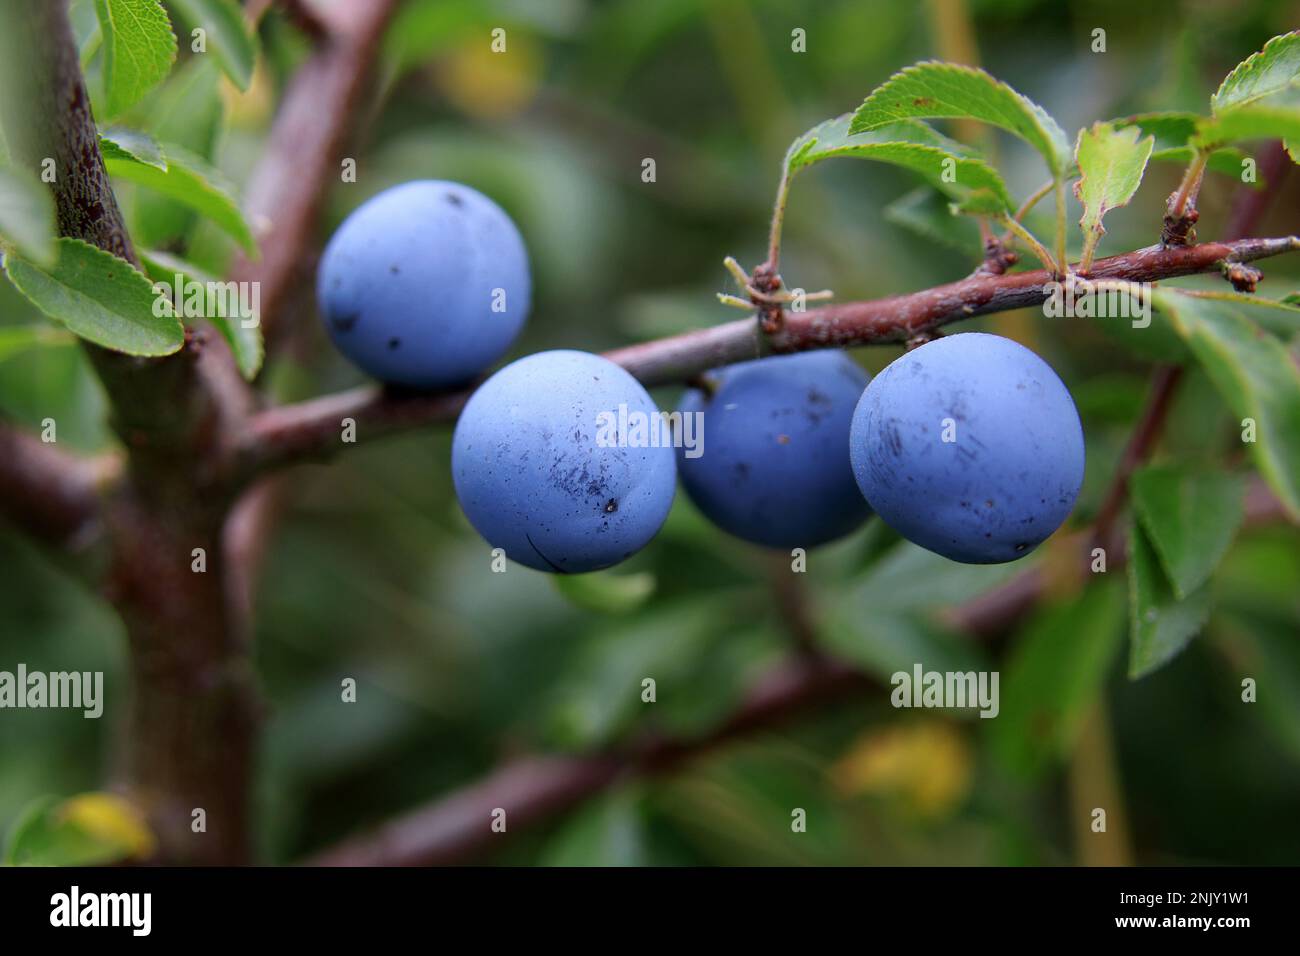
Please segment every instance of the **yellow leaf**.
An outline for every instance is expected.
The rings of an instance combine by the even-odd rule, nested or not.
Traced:
[[[841,792],[849,796],[868,795],[882,797],[896,804],[905,815],[931,820],[947,817],[959,806],[969,792],[972,772],[972,759],[966,739],[951,723],[940,720],[921,720],[863,734],[831,769],[832,779]]]
[[[59,822],[74,826],[96,842],[120,848],[124,857],[136,858],[152,856],[155,846],[155,839],[137,808],[121,797],[110,793],[92,792],[69,798],[58,810]]]

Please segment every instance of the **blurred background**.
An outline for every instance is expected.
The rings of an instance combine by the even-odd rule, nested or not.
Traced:
[[[1117,571],[1081,593],[1064,584],[1015,632],[984,642],[952,632],[943,613],[1038,562],[1050,573],[1066,552],[1054,541],[1012,567],[963,567],[912,547],[875,523],[811,556],[805,587],[818,645],[880,679],[921,659],[928,668],[1000,670],[1000,718],[891,708],[885,691],[849,694],[657,775],[629,778],[554,820],[516,833],[482,861],[521,864],[838,864],[1295,863],[1300,836],[1300,531],[1287,525],[1243,529],[1214,581],[1214,606],[1202,634],[1166,668],[1128,681],[1125,576]],[[1096,120],[1152,110],[1208,111],[1209,96],[1236,63],[1300,21],[1296,2],[1122,2],[773,0],[407,0],[386,35],[380,89],[362,123],[356,183],[335,187],[320,243],[351,209],[393,183],[422,177],[460,180],[495,198],[519,223],[533,260],[535,311],[509,358],[546,348],[604,349],[736,318],[713,295],[729,289],[724,255],[751,266],[765,256],[767,222],[786,145],[814,123],[852,109],[895,70],[928,57],[978,64],[1046,107],[1069,135]],[[461,517],[448,477],[449,428],[429,428],[290,472],[284,510],[261,573],[255,648],[268,712],[257,801],[262,858],[285,863],[476,780],[518,754],[599,751],[653,735],[689,739],[716,728],[760,675],[789,657],[793,644],[771,587],[772,556],[712,529],[681,494],[654,544],[609,575],[560,580],[519,567],[490,574],[487,548]],[[0,668],[105,670],[108,707],[99,722],[70,711],[8,711],[0,722],[0,831],[34,799],[102,787],[127,691],[123,631],[112,610],[45,553],[0,525]],[[912,291],[965,276],[980,260],[973,223],[932,227],[933,196],[902,170],[846,159],[807,171],[793,188],[781,267],[788,283],[850,300]],[[964,325],[1010,335],[1045,356],[1072,390],[1088,435],[1088,477],[1070,528],[1090,522],[1145,394],[1148,369],[1171,343],[1096,322],[1049,321],[1030,309]],[[146,107],[164,137],[211,157],[237,189],[256,162],[284,82],[308,51],[308,41],[275,9],[259,28],[265,54],[245,95],[198,61],[183,62]],[[96,380],[70,338],[9,334],[39,319],[7,283],[0,283],[0,413],[34,427],[55,416],[61,442],[87,452],[112,445]],[[1201,371],[1190,368],[1156,459],[1223,464],[1238,429]],[[232,252],[221,234],[155,197],[121,189],[132,231],[220,273]],[[315,324],[262,374],[271,394],[287,402],[360,383]],[[1152,244],[1181,166],[1153,163],[1133,204],[1109,214],[1099,256]],[[1018,199],[1044,182],[1041,160],[1009,136],[939,123],[993,153]],[[1202,192],[1200,238],[1218,237],[1238,182],[1210,172]],[[1293,175],[1256,234],[1300,233],[1300,178]],[[1265,262],[1263,293],[1276,297],[1299,286],[1295,256]],[[854,352],[868,370],[882,369],[900,350],[879,346]],[[1108,807],[1108,834],[1090,834],[1088,810]],[[1048,201],[1028,221],[1039,236],[1051,235]],[[1259,704],[1240,703],[1241,677],[1259,681]],[[339,704],[340,680],[357,679],[358,703]],[[658,702],[640,703],[641,678],[657,679]],[[507,29],[507,54],[490,52],[491,28]],[[807,810],[807,833],[791,832],[791,809]],[[792,29],[806,30],[807,53],[791,52]],[[1106,53],[1091,51],[1096,27],[1106,29]],[[641,181],[645,157],[656,160],[656,182]]]

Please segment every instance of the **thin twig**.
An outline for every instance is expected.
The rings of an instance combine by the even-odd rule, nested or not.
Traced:
[[[836,304],[786,316],[780,333],[762,336],[749,318],[604,353],[648,386],[683,383],[709,369],[768,354],[879,343],[901,343],[950,323],[981,315],[1039,305],[1047,299],[1054,276],[1047,269],[996,275],[977,273],[953,283],[910,294],[874,300]],[[267,470],[306,460],[319,460],[345,448],[340,438],[345,417],[355,420],[357,441],[362,442],[414,427],[453,421],[470,393],[404,395],[366,386],[352,391],[270,409],[254,414],[229,450],[231,480],[244,481]],[[1223,260],[1252,261],[1300,249],[1300,238],[1286,237],[1164,248],[1156,246],[1096,261],[1090,278],[1145,282],[1216,270]]]
[[[568,811],[620,780],[673,770],[725,743],[783,723],[812,706],[872,692],[879,684],[847,664],[820,657],[804,655],[776,667],[760,680],[729,719],[705,736],[685,741],[646,736],[624,747],[588,756],[530,756],[511,761],[481,780],[366,834],[360,835],[306,862],[318,866],[418,866],[455,864],[472,860],[506,838],[493,830],[494,811],[505,810],[507,835]]]

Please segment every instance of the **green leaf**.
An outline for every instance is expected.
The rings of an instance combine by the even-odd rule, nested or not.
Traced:
[[[644,825],[641,795],[637,787],[625,787],[583,805],[546,844],[540,853],[538,865],[561,867],[588,866],[639,866],[647,864],[647,836]]]
[[[167,162],[160,146],[152,137],[143,132],[122,127],[113,127],[101,133],[100,140],[101,153],[105,156],[126,157],[166,172]]]
[[[1230,545],[1243,517],[1243,483],[1239,476],[1228,474],[1199,474],[1172,467],[1147,467],[1133,475],[1131,487],[1135,510],[1178,599],[1185,599],[1209,579]]]
[[[1211,110],[1216,115],[1225,110],[1250,104],[1279,93],[1300,80],[1300,30],[1271,38],[1261,50],[1240,63],[1224,80],[1211,99]]]
[[[25,324],[27,325],[0,326],[0,362],[4,362],[16,355],[34,348],[41,348],[65,346],[76,342],[75,337],[64,331],[52,328],[45,324]]]
[[[787,177],[791,177],[810,165],[833,157],[852,157],[882,161],[914,170],[934,186],[958,201],[964,201],[976,194],[991,195],[998,212],[1014,209],[1014,204],[999,174],[970,151],[918,122],[902,122],[874,129],[866,133],[849,135],[850,114],[817,125],[794,141],[786,156]]]
[[[1284,345],[1252,321],[1257,309],[1287,309],[1284,305],[1266,300],[1257,303],[1244,296],[1193,294],[1171,289],[1156,289],[1153,294],[1154,305],[1171,316],[1177,330],[1205,370],[1227,404],[1241,420],[1253,419],[1257,440],[1246,443],[1257,467],[1291,516],[1300,518],[1300,426],[1300,373]]]
[[[1257,294],[1240,293],[1218,289],[1181,290],[1197,298],[1219,302],[1239,310],[1252,322],[1280,337],[1286,339],[1300,331],[1300,301],[1288,301],[1288,297],[1277,300],[1264,297]]]
[[[1214,149],[1234,142],[1262,139],[1282,139],[1292,142],[1300,140],[1300,108],[1262,104],[1228,110],[1200,123],[1192,144],[1199,149]]]
[[[601,571],[584,574],[550,576],[556,589],[576,606],[601,613],[620,614],[627,613],[641,607],[653,594],[656,588],[655,574],[648,572],[639,572],[631,574],[620,574],[608,571]]]
[[[743,693],[755,670],[764,663],[772,646],[783,643],[767,631],[737,623],[739,615],[735,600],[715,593],[704,598],[658,606],[616,621],[599,620],[585,636],[585,641],[566,666],[566,676],[549,694],[554,703],[547,716],[549,738],[558,746],[586,748],[611,741],[636,720],[652,717],[658,729],[688,735],[705,731],[725,716]],[[650,705],[642,700],[647,677],[656,682],[656,701]]]
[[[237,204],[221,183],[219,174],[200,158],[173,144],[162,144],[162,150],[167,164],[165,170],[143,162],[113,144],[105,144],[105,164],[110,175],[133,182],[180,202],[208,218],[234,239],[251,255],[257,255],[257,247],[251,231]]]
[[[195,155],[210,161],[214,155],[224,109],[219,90],[220,71],[214,58],[192,57],[178,69],[149,104],[150,128],[156,138],[185,148]],[[175,200],[148,190],[137,190],[133,198],[132,234],[139,246],[150,247],[174,246],[184,249],[184,239],[197,217],[191,208]]]
[[[121,797],[106,793],[87,793],[65,800],[49,797],[39,799],[28,806],[16,820],[6,839],[5,864],[13,866],[89,866],[109,864],[152,855],[155,840],[137,809]]]
[[[1007,565],[964,565],[950,560],[906,542],[871,564],[854,585],[840,589],[838,596],[827,608],[821,640],[829,650],[885,679],[900,669],[908,671],[919,661],[929,670],[978,670],[984,662],[981,652],[967,640],[959,639],[924,619],[938,609],[965,602],[1005,582],[1020,569]]]
[[[240,90],[247,90],[251,82],[256,60],[255,38],[238,5],[231,0],[170,0],[171,4],[183,20],[191,27],[201,27],[206,31],[207,41],[222,70]]]
[[[1000,691],[1001,710],[997,719],[989,720],[992,750],[1014,771],[1025,776],[1035,775],[1071,751],[1083,723],[1100,692],[1124,635],[1124,606],[1122,589],[1110,582],[1096,583],[1073,601],[1052,605],[1037,613],[1020,638],[1004,667]]]
[[[21,254],[36,262],[46,266],[52,265],[55,260],[55,207],[50,191],[36,177],[14,168],[0,168],[0,236],[9,242]]]
[[[1080,130],[1076,147],[1076,157],[1081,177],[1074,186],[1075,195],[1083,205],[1083,215],[1079,222],[1084,234],[1084,258],[1090,260],[1091,251],[1105,231],[1101,220],[1110,209],[1126,205],[1138,189],[1154,144],[1154,137],[1149,135],[1139,140],[1139,130],[1134,127],[1118,130],[1108,123],[1095,123],[1091,129]]]
[[[1238,665],[1241,673],[1254,676],[1258,681],[1258,717],[1294,759],[1300,759],[1300,641],[1296,640],[1294,624],[1286,619],[1276,619],[1239,612],[1225,616],[1222,629],[1227,632],[1223,637],[1224,649]],[[1291,594],[1296,593],[1293,581]]]
[[[1173,592],[1161,569],[1154,549],[1139,522],[1134,521],[1130,536],[1128,575],[1130,594],[1130,645],[1129,678],[1136,680],[1161,667],[1182,651],[1204,625],[1210,611],[1211,595],[1208,583],[1203,584],[1185,599],[1179,599]]]
[[[94,0],[103,38],[103,73],[108,117],[115,117],[140,101],[149,90],[164,79],[176,57],[177,45],[167,14],[158,0]]]
[[[954,216],[949,203],[939,192],[927,186],[922,186],[908,193],[886,206],[881,212],[885,220],[915,233],[930,242],[943,244],[968,255],[978,254],[981,245],[977,224],[972,220]]]
[[[909,118],[971,118],[998,126],[1025,140],[1043,156],[1054,177],[1061,178],[1070,163],[1070,147],[1064,132],[1041,107],[982,70],[948,63],[924,62],[900,71],[871,93],[854,115],[849,132],[858,133]]]
[[[260,323],[247,327],[239,315],[224,316],[213,314],[210,310],[204,315],[217,329],[230,346],[240,372],[246,380],[252,381],[260,370],[264,357],[264,344]],[[149,279],[174,289],[176,275],[181,275],[186,283],[199,283],[208,288],[221,282],[189,262],[162,251],[148,251],[139,254]]]
[[[78,239],[62,238],[57,240],[58,258],[53,268],[44,268],[14,255],[6,256],[5,268],[13,284],[47,316],[60,321],[75,334],[102,346],[135,355],[159,356],[174,353],[183,346],[184,328],[172,312],[169,301],[158,307],[163,315],[155,315],[157,300],[149,280],[123,260]]]
[[[1155,143],[1149,161],[1171,163],[1185,166],[1193,160],[1196,151],[1191,143],[1203,118],[1192,112],[1162,112],[1135,115],[1111,121],[1116,128],[1136,127],[1145,135],[1155,136]],[[1236,147],[1222,147],[1212,151],[1208,159],[1208,169],[1240,181],[1243,161],[1248,155]],[[1261,188],[1266,184],[1256,176],[1255,181],[1244,184],[1254,188]]]
[[[920,663],[927,670],[959,672],[986,669],[988,661],[969,640],[955,636],[926,620],[918,613],[867,610],[859,602],[845,601],[831,607],[825,615],[825,622],[818,636],[820,644],[833,655],[855,665],[887,682],[897,672],[911,673],[915,664]]]

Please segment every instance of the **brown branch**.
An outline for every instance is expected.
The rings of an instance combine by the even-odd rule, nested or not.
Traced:
[[[1161,364],[1152,371],[1150,390],[1144,407],[1117,464],[1110,486],[1094,520],[1092,537],[1093,547],[1104,547],[1108,554],[1119,550],[1122,543],[1122,533],[1117,534],[1116,526],[1128,495],[1129,483],[1133,473],[1150,455],[1159,439],[1183,373],[1182,367]]]
[[[952,322],[986,314],[1039,305],[1049,296],[1044,287],[1052,277],[1044,270],[998,275],[977,273],[960,281],[914,293],[875,300],[828,306],[803,313],[787,313],[780,333],[764,339],[752,320],[740,320],[607,352],[604,356],[624,367],[649,387],[685,382],[709,369],[766,354],[855,345],[905,342]],[[357,441],[365,441],[409,428],[453,421],[470,392],[407,396],[368,386],[348,392],[266,410],[253,416],[231,451],[231,471],[243,479],[270,468],[328,456],[344,447],[340,439],[343,418],[355,420]],[[1300,238],[1288,237],[1167,248],[1151,247],[1096,262],[1089,278],[1146,282],[1217,270],[1223,261],[1252,261],[1300,249]]]
[[[292,21],[312,37],[317,48],[289,85],[248,190],[248,206],[253,215],[264,218],[270,227],[262,240],[263,259],[255,262],[241,257],[232,266],[232,278],[259,282],[263,314],[274,319],[273,326],[262,330],[281,344],[311,311],[300,304],[310,271],[311,251],[317,247],[320,211],[333,185],[341,179],[341,158],[371,81],[383,31],[395,8],[394,0],[338,5],[320,10],[301,2],[279,4]],[[257,573],[282,497],[278,487],[265,481],[251,486],[232,509],[223,535],[228,565],[228,598],[236,628],[249,635]]]
[[[103,519],[113,549],[105,590],[127,626],[134,686],[129,730],[124,738],[120,784],[146,812],[165,862],[236,863],[249,859],[249,813],[258,711],[245,632],[231,617],[221,532],[229,499],[211,466],[228,430],[252,409],[252,396],[237,375],[227,348],[201,333],[188,335],[182,352],[166,359],[139,359],[88,346],[92,361],[109,395],[113,426],[129,453],[124,479],[105,503]],[[39,172],[45,159],[54,159],[54,193],[61,235],[82,238],[139,266],[97,148],[97,133],[63,1],[13,0],[0,43],[0,113],[15,162]],[[241,261],[235,278],[263,283],[266,313],[284,308],[311,231],[347,121],[354,114],[392,1],[334,4],[321,19],[332,28],[328,44],[295,79],[269,143],[278,160],[254,180],[249,203],[254,214],[277,215],[262,237],[266,258],[255,266]],[[207,832],[194,833],[191,814],[200,808],[206,813]]]
[[[259,282],[264,333],[271,344],[291,326],[290,318],[305,312],[295,299],[310,298],[297,295],[310,271],[308,251],[316,248],[320,214],[332,186],[342,181],[343,150],[371,84],[379,42],[395,6],[395,0],[367,0],[363,3],[337,3],[319,10],[300,4],[288,4],[289,10],[307,9],[326,35],[318,37],[318,48],[295,74],[284,95],[260,161],[247,188],[245,204],[250,215],[267,226],[259,235],[260,261],[239,257],[231,268],[232,280]]]
[[[693,739],[642,738],[629,745],[588,756],[529,756],[513,760],[480,780],[367,833],[360,834],[306,861],[309,866],[421,866],[466,863],[484,854],[506,837],[491,830],[494,810],[506,810],[507,834],[554,819],[623,780],[670,772],[726,743],[786,724],[812,708],[881,691],[880,682],[850,665],[802,650],[792,659],[776,667],[757,683],[729,719],[711,733]],[[979,638],[998,634],[1041,598],[1041,575],[1037,569],[942,616],[944,623]],[[1263,481],[1256,477],[1249,483],[1245,497],[1245,527],[1261,527],[1286,519],[1285,510]],[[1123,568],[1124,554],[1118,554],[1109,569]],[[1080,534],[1075,537],[1081,549],[1090,535]]]
[[[497,807],[504,808],[516,829],[566,812],[620,780],[673,768],[733,737],[780,723],[810,704],[874,686],[868,676],[819,656],[809,639],[813,624],[801,592],[779,593],[778,607],[795,637],[800,657],[775,671],[717,732],[695,741],[644,741],[630,749],[582,757],[531,757],[509,764],[484,780],[368,834],[356,837],[310,861],[323,866],[452,864],[467,861],[492,846],[491,814]],[[1074,536],[1081,580],[1095,542],[1111,540],[1133,470],[1151,452],[1165,421],[1181,370],[1162,366],[1154,374],[1151,395],[1128,444],[1093,529]],[[1040,601],[1048,582],[1043,571],[1035,566],[1002,586],[941,615],[945,624],[981,640],[1002,635]],[[803,318],[795,333],[801,342],[840,344],[847,327],[861,321],[860,332],[910,340],[934,331],[942,322],[922,321],[940,289],[901,298],[916,304],[899,309],[899,299],[892,300],[905,333],[878,318],[891,313],[875,302],[818,311],[832,314],[829,333],[821,321]],[[308,437],[316,426],[335,428],[340,411],[365,409],[368,421],[388,430],[401,426],[382,412],[385,400],[373,390],[360,390],[342,402],[326,399],[266,412],[267,436],[292,435],[307,447],[318,447]],[[680,345],[705,331],[610,354],[645,380],[677,371],[691,353]],[[1149,258],[1152,249],[1097,263],[1094,274],[1145,282],[1179,273],[1162,272],[1172,262],[1187,264],[1182,256]],[[1254,526],[1285,519],[1285,511],[1262,479],[1254,475],[1245,494],[1245,525]],[[403,422],[427,413],[437,416],[457,413],[459,396],[446,396],[408,410]],[[937,296],[946,316],[965,317],[967,306],[980,307],[962,288],[954,297]],[[1193,247],[1198,272],[1216,268],[1216,261],[1236,251],[1221,245],[1205,259],[1205,246]],[[1109,571],[1121,569],[1127,559],[1121,546],[1110,547]],[[1232,229],[1249,231],[1256,220],[1237,214]],[[1136,274],[1117,272],[1116,260],[1126,260]],[[1254,242],[1241,251],[1248,257],[1262,248]],[[717,338],[709,337],[709,348],[727,349]],[[782,581],[781,568],[774,568],[775,585]],[[669,353],[661,360],[654,352],[661,347]],[[1291,239],[1279,251],[1297,248]],[[1267,206],[1254,203],[1256,217]],[[1001,292],[984,302],[1004,300]],[[1047,278],[1039,272],[1038,287]],[[1022,286],[1012,296],[1025,295]]]
[[[114,455],[89,458],[71,455],[5,422],[0,422],[0,509],[9,520],[35,538],[52,544],[79,549],[101,523],[100,489],[116,477],[121,463]]]
[[[554,817],[626,778],[667,772],[732,740],[781,724],[810,707],[872,691],[878,684],[850,666],[826,658],[801,657],[771,671],[753,689],[729,720],[707,735],[687,741],[646,737],[629,746],[589,756],[528,757],[510,762],[476,783],[365,835],[358,836],[307,862],[320,866],[409,866],[460,864],[484,852],[504,836],[492,831],[493,811],[499,808],[506,811],[507,834]]]

